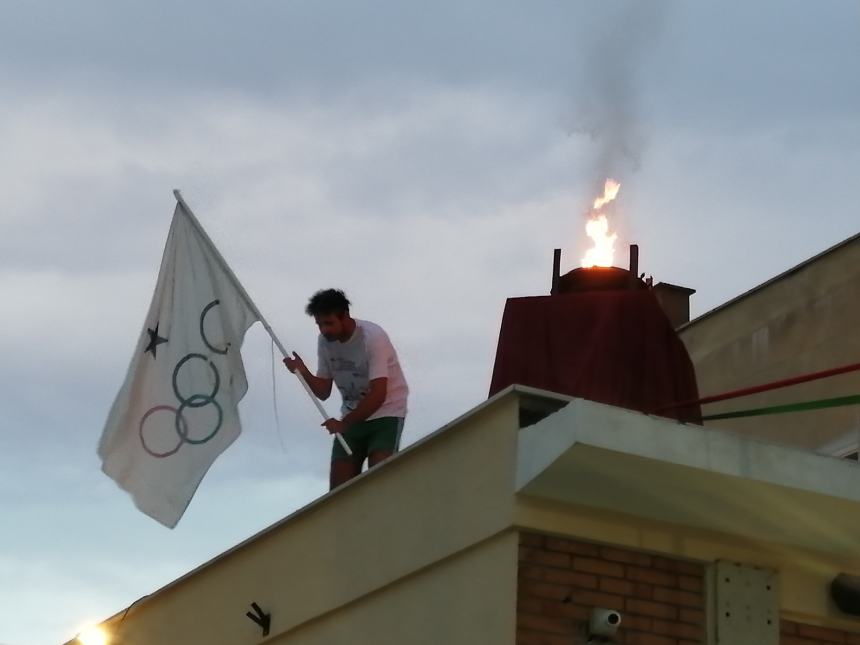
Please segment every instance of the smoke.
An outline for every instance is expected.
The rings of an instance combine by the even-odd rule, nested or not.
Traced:
[[[641,84],[644,70],[665,26],[671,3],[629,0],[622,3],[611,3],[591,25],[590,33],[585,35],[586,52],[583,58],[582,83],[574,123],[574,131],[588,135],[595,145],[594,169],[595,195],[602,190],[603,181],[608,177],[621,178],[626,172],[640,169],[647,141],[641,110]]]

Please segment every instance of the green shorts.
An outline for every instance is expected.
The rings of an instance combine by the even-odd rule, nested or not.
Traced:
[[[348,445],[353,452],[353,458],[362,461],[373,452],[383,452],[393,454],[399,450],[401,436],[404,424],[404,418],[396,417],[382,417],[357,423],[348,428],[342,435]],[[331,460],[349,458],[338,440],[334,438]]]

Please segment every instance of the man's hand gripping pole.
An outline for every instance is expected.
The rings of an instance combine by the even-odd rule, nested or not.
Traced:
[[[329,416],[319,400],[313,392],[305,379],[298,369],[294,373],[322,416],[324,422],[332,418]],[[288,358],[290,355],[286,350],[269,326],[264,322],[264,326],[284,358]],[[352,451],[340,433],[334,435],[344,450],[349,456],[353,455]]]

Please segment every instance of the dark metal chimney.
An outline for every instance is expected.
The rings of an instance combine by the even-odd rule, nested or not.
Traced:
[[[690,321],[690,297],[697,290],[668,283],[661,282],[653,287],[652,291],[675,329],[676,329]]]

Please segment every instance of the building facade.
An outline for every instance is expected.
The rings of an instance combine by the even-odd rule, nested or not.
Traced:
[[[680,327],[679,332],[695,365],[700,392],[709,395],[832,368],[860,360],[860,239],[860,235],[848,239],[765,283]],[[725,427],[773,442],[784,443],[836,455],[856,457],[860,435],[860,405],[812,412],[714,422],[713,427]],[[794,402],[860,394],[860,371],[708,406],[705,413],[713,413],[742,408],[755,408]]]
[[[837,574],[860,574],[860,464],[715,429],[703,428],[514,385],[389,460],[103,622],[112,645],[247,645],[263,643],[291,645],[559,645],[609,642],[630,645],[812,645],[818,643],[860,644],[860,620],[836,609],[829,588]],[[598,608],[618,612],[621,628],[607,640],[592,631],[590,621]],[[267,631],[247,614],[269,616]]]

